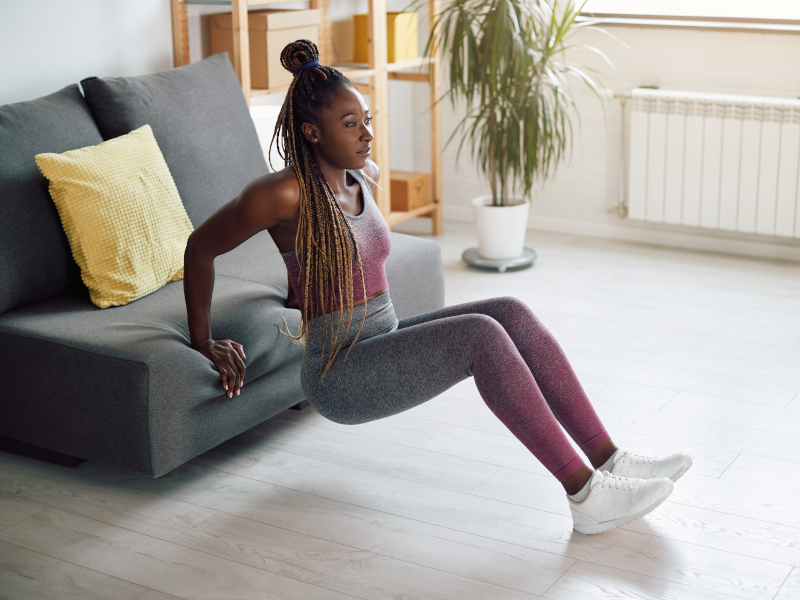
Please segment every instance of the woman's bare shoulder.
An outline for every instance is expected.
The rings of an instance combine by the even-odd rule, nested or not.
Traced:
[[[374,163],[371,159],[367,159],[367,162],[365,166],[362,170],[369,179],[367,180],[371,190],[374,189],[375,184],[379,181],[380,177],[380,171],[376,163]]]
[[[243,191],[240,197],[240,201],[246,204],[257,205],[261,211],[266,211],[274,217],[283,217],[292,213],[299,206],[300,188],[296,175],[292,167],[287,167],[282,170],[266,174],[250,182]]]

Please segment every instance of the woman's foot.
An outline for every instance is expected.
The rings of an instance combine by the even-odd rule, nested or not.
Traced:
[[[598,467],[598,469],[606,470],[615,475],[628,478],[651,479],[666,477],[676,482],[692,465],[692,460],[690,456],[684,453],[679,453],[663,458],[648,457],[637,455],[623,449],[617,449],[605,464]]]
[[[605,471],[595,471],[588,483],[590,487],[588,495],[582,502],[576,502],[568,496],[574,531],[585,534],[593,534],[603,532],[643,517],[661,504],[672,493],[674,483],[668,478],[651,479],[647,480],[641,479],[620,477]]]

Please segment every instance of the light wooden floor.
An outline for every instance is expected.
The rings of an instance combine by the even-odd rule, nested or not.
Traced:
[[[447,223],[442,237],[448,304],[510,294],[527,301],[560,339],[616,442],[647,455],[689,451],[696,461],[668,501],[647,518],[600,535],[573,534],[563,489],[484,407],[471,378],[424,405],[395,417],[361,426],[339,426],[310,411],[286,411],[158,480],[88,462],[72,470],[0,453],[0,599],[64,599],[267,598],[313,600],[325,598],[404,599],[642,598],[650,600],[799,599],[800,591],[800,265],[728,257],[533,233],[527,241],[540,255],[534,269],[501,275],[468,270],[460,261],[461,251],[475,242],[469,225]]]

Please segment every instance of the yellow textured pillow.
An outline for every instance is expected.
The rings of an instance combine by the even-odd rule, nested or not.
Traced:
[[[82,279],[89,290],[92,302],[101,308],[123,305],[156,291],[168,282],[183,279],[183,257],[187,240],[193,229],[170,172],[148,124],[127,134],[96,145],[59,154],[47,153],[36,155],[35,160],[41,172],[50,181],[49,190],[58,211],[74,257],[80,267]]]

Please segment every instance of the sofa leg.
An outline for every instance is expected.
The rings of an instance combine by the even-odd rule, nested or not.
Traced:
[[[64,454],[56,451],[50,450],[9,438],[0,436],[0,450],[11,453],[52,463],[58,465],[73,468],[85,461],[85,459]]]
[[[310,406],[310,403],[306,400],[304,400],[290,407],[291,409],[296,410],[302,410]]]

